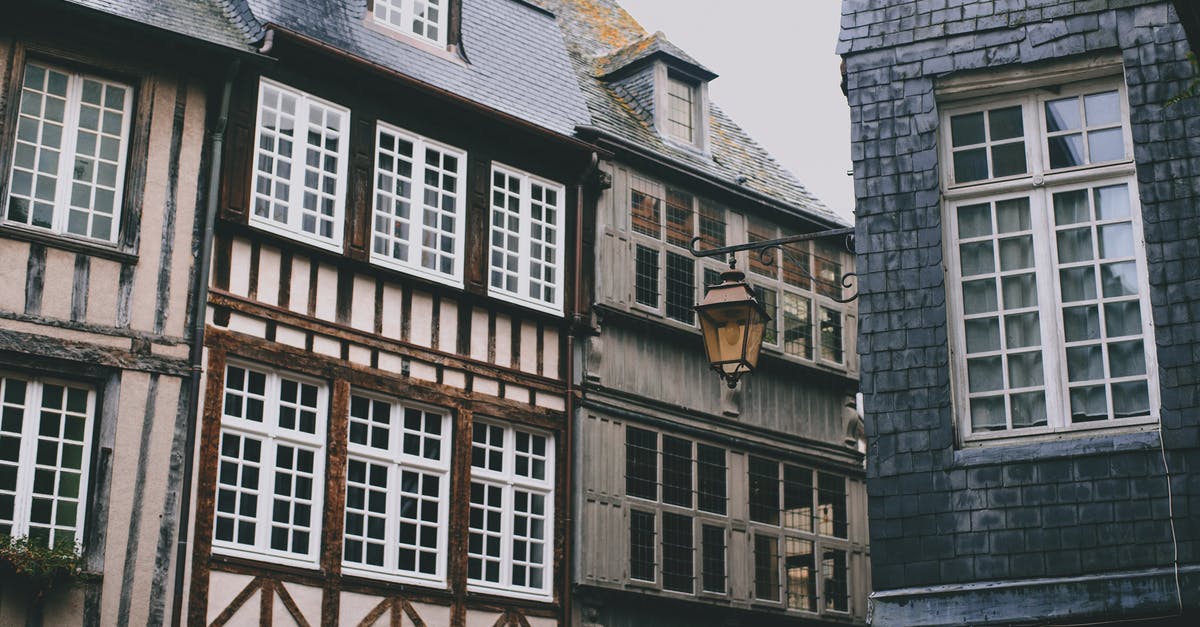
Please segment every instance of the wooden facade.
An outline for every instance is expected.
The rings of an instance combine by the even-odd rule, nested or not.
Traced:
[[[566,592],[561,574],[567,571],[564,518],[569,509],[567,407],[572,283],[561,279],[563,313],[550,314],[488,295],[487,258],[491,164],[502,163],[564,186],[566,219],[559,271],[571,277],[577,184],[590,167],[591,152],[576,142],[506,120],[396,79],[394,75],[279,31],[272,53],[280,62],[242,73],[236,88],[222,184],[209,304],[205,398],[200,426],[195,530],[187,624],[281,624],[558,625]],[[226,368],[232,362],[306,377],[328,390],[323,479],[317,484],[324,501],[319,556],[312,566],[296,567],[267,557],[239,554],[213,546]],[[352,393],[379,394],[433,409],[450,416],[450,479],[444,583],[399,583],[393,578],[343,570],[343,546],[347,485],[347,422]],[[260,78],[276,81],[349,109],[351,118],[348,187],[342,251],[325,250],[249,224],[256,108]],[[551,495],[549,594],[544,598],[520,598],[484,591],[468,584],[468,512],[471,500],[472,432],[478,420],[532,430],[549,438]],[[450,286],[372,262],[369,254],[376,122],[387,123],[467,153],[462,286]]]
[[[3,538],[27,536],[47,542],[42,523],[56,526],[53,543],[77,541],[88,579],[52,592],[40,617],[15,577],[0,586],[0,624],[160,624],[169,619],[178,527],[187,414],[190,404],[188,353],[191,291],[205,168],[206,125],[213,75],[176,54],[201,50],[219,59],[220,53],[92,14],[30,5],[8,10],[0,32],[0,192],[7,204],[0,215],[0,374],[5,386],[3,477],[0,481]],[[58,80],[87,89],[109,84],[109,113],[128,120],[127,133],[111,156],[124,164],[116,179],[118,216],[108,235],[77,236],[59,225],[23,224],[15,199],[22,194],[13,172],[31,166],[26,152],[36,145],[45,156],[58,144],[48,135],[29,135],[32,120],[62,120],[59,93],[66,93],[66,124],[43,123],[70,132],[87,126],[85,106],[53,83]],[[81,411],[86,436],[47,428],[45,412],[39,431],[22,434],[21,409],[29,422],[37,413],[33,390],[41,390],[41,411],[50,411],[50,394],[72,389],[86,394],[90,402]],[[22,492],[20,478],[36,466],[37,471],[59,475],[57,492],[33,481],[32,495]],[[81,181],[92,166],[80,139],[73,165],[74,181]],[[38,501],[58,503],[54,522],[39,521]],[[39,77],[51,76],[41,108],[34,103]],[[64,507],[74,500],[80,514],[79,523],[64,521]],[[62,457],[44,455],[53,437],[60,437]],[[52,202],[49,187],[34,190],[38,202]],[[40,162],[36,172],[53,175],[53,165]]]

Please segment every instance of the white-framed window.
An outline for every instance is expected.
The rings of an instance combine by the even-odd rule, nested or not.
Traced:
[[[473,426],[468,551],[468,581],[471,588],[493,593],[545,600],[551,597],[553,576],[554,530],[553,504],[554,494],[554,444],[552,436],[537,431],[490,421],[477,421]]]
[[[377,127],[371,260],[375,262],[458,286],[462,285],[465,220],[465,185],[466,153],[460,150],[380,122]]]
[[[448,13],[448,0],[373,0],[373,18],[379,24],[404,34],[417,37],[442,46],[446,45],[446,37]]]
[[[82,541],[90,466],[91,443],[95,420],[96,393],[92,388],[78,383],[47,378],[35,378],[0,372],[0,538],[25,537],[43,546],[75,545]]]
[[[1116,77],[1065,85],[1060,89],[1025,92],[948,106],[942,116],[941,151],[946,184],[945,225],[956,409],[963,438],[977,440],[1154,422],[1157,415],[1156,363],[1138,192],[1133,162],[1124,81]]]
[[[725,448],[673,435],[626,425],[625,482],[629,529],[628,577],[631,582],[654,586],[673,593],[725,596],[728,592],[727,551],[730,521],[728,517],[728,452]]]
[[[331,250],[341,251],[344,222],[350,119],[349,109],[263,77],[260,81],[254,156],[252,207],[250,223],[262,229],[275,232]]]
[[[230,363],[226,369],[220,434],[213,545],[214,552],[246,555],[301,566],[316,567],[320,551],[320,535],[323,506],[325,449],[328,397],[326,385],[315,380],[259,366]]]
[[[696,143],[696,135],[697,87],[693,84],[672,75],[668,75],[667,84],[667,116],[666,131],[669,136],[687,143]]]
[[[561,185],[506,166],[492,164],[490,241],[489,250],[489,295],[556,314],[562,314],[563,293],[565,210],[565,189]]]
[[[348,446],[343,563],[346,572],[361,572],[369,576],[391,576],[397,579],[444,585],[446,580],[447,533],[449,526],[449,485],[451,437],[448,413],[382,396],[354,391],[351,397],[348,430]]]
[[[660,314],[669,319],[688,325],[695,325],[694,307],[701,289],[701,278],[711,279],[721,265],[718,259],[699,264],[689,251],[692,239],[700,235],[702,249],[724,246],[726,238],[725,208],[680,189],[633,176],[630,188],[630,210],[634,252],[634,303],[638,308]],[[706,277],[698,276],[698,268],[702,268]]]
[[[92,75],[83,74],[31,59],[24,66],[3,222],[106,243],[115,243],[119,230],[133,104],[133,90],[131,86]]]
[[[842,475],[750,455],[748,471],[749,513],[754,569],[753,595],[756,600],[779,604],[789,610],[818,613],[844,613],[850,611],[850,561],[848,503],[848,479]]]

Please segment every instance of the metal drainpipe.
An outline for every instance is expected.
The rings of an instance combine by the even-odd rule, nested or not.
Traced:
[[[577,441],[578,431],[573,427],[577,417],[575,398],[577,392],[574,383],[576,372],[576,336],[584,321],[580,313],[582,306],[582,280],[584,200],[586,181],[597,169],[599,158],[597,153],[593,152],[588,166],[576,185],[576,215],[574,233],[575,260],[574,264],[572,318],[567,338],[568,348],[568,358],[566,366],[566,428],[567,455],[566,466],[570,472],[568,486],[569,493],[567,514],[564,521],[566,532],[564,537],[570,539],[565,544],[566,566],[563,570],[563,599],[564,625],[570,625],[572,618],[572,588],[573,575],[578,569],[578,556],[575,547],[579,546],[580,536],[574,522],[574,514],[582,503],[582,499],[577,499],[579,478],[583,472],[575,452],[583,443]]]
[[[175,576],[172,609],[172,627],[181,625],[183,591],[185,582],[184,567],[187,555],[190,526],[193,470],[195,454],[198,408],[200,403],[200,387],[203,370],[202,361],[204,352],[203,341],[206,317],[214,225],[217,208],[224,139],[233,83],[240,66],[240,59],[235,59],[230,64],[226,74],[218,117],[212,133],[210,166],[202,242],[199,256],[192,307],[193,316],[189,360],[191,369],[190,400],[187,417],[179,527],[175,563]]]

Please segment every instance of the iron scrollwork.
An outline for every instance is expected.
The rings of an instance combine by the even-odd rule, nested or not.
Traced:
[[[783,254],[783,245],[796,242],[845,236],[845,247],[852,255],[854,251],[854,227],[844,228],[796,235],[775,239],[702,250],[698,247],[704,236],[693,237],[689,247],[692,255],[698,258],[732,254],[742,251],[756,251],[761,262],[765,264],[773,264],[775,252]],[[839,281],[844,290],[854,287],[858,274],[850,272],[842,275]],[[838,303],[848,303],[858,299],[857,289],[855,293],[845,298],[831,298]],[[807,267],[801,267],[801,271],[810,281],[818,281],[809,271]]]

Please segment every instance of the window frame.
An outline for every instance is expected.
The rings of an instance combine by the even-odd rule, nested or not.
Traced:
[[[625,424],[624,452],[627,465],[629,457],[629,434],[632,429],[655,436],[655,499],[630,494],[627,487],[630,476],[625,474],[625,486],[621,489],[625,505],[624,524],[625,555],[624,582],[628,587],[654,589],[664,593],[689,598],[727,599],[733,597],[730,582],[730,540],[733,525],[730,476],[732,451],[728,447],[655,429]],[[667,587],[664,561],[666,555],[665,518],[667,514],[686,517],[691,521],[692,591],[683,591]],[[666,437],[686,442],[690,445],[691,507],[664,501],[666,454],[664,444]],[[725,495],[725,514],[700,508],[700,469],[699,448],[702,446],[720,450],[724,457]],[[635,510],[653,516],[654,580],[649,580],[632,577],[632,514]],[[724,591],[705,590],[704,579],[704,527],[721,528],[724,534],[723,556],[724,574]]]
[[[379,7],[381,3],[387,6],[388,11],[400,13],[402,24],[411,24],[415,16],[414,12],[415,0],[369,0],[368,15],[369,22],[389,31],[428,44],[444,48],[448,45],[448,31],[450,23],[450,4],[456,0],[441,0],[438,8],[440,12],[440,18],[435,24],[439,33],[439,37],[431,38],[426,35],[413,32],[411,28],[405,29],[379,17]],[[430,22],[423,19],[423,23]]]
[[[942,183],[941,211],[953,406],[957,438],[962,446],[1035,441],[1082,434],[1151,428],[1160,421],[1158,373],[1141,202],[1136,173],[1126,84],[1119,68],[1102,76],[1065,77],[1055,90],[1041,89],[1035,84],[1023,83],[1003,93],[956,99],[941,108],[938,145]],[[1149,407],[1147,415],[1072,423],[1070,404],[1070,382],[1067,375],[1060,269],[1053,205],[1055,194],[1087,189],[1091,208],[1094,190],[1117,185],[1127,185],[1138,295]],[[1016,388],[1005,386],[987,393],[1006,398],[1005,429],[974,432],[971,421],[963,297],[958,208],[975,204],[990,204],[1014,198],[1028,198],[1035,263],[1030,269],[1036,281],[1046,423],[1043,427],[1011,427],[1012,413],[1006,401]],[[952,116],[1021,105],[1027,172],[955,184],[949,123]],[[1122,159],[1090,163],[1090,153],[1082,164],[1050,169],[1049,136],[1063,133],[1047,131],[1045,108],[1047,102],[1117,91],[1124,155]],[[1104,385],[1110,416],[1113,410],[1109,388],[1115,378],[1106,371],[1102,379],[1087,379],[1091,385]],[[1105,347],[1117,340],[1103,332],[1095,345]],[[1003,348],[996,354],[1004,357],[1003,369],[1012,351]],[[997,267],[989,276],[999,283],[1003,271]],[[1091,302],[1102,308],[1106,298],[1099,294]],[[1006,310],[998,304],[992,315],[1003,318]],[[1081,119],[1080,134],[1086,136],[1090,127]],[[1102,220],[1092,219],[1084,224],[1092,228]],[[991,240],[998,241],[1002,234],[992,232]],[[1104,259],[1092,258],[1092,264],[1100,264]]]
[[[0,226],[31,238],[44,238],[51,242],[76,243],[90,250],[132,253],[131,246],[125,245],[128,231],[137,227],[138,199],[129,197],[128,180],[133,170],[143,167],[130,157],[144,130],[143,125],[134,122],[141,97],[140,83],[134,78],[36,52],[32,55],[19,55],[6,90],[13,105],[5,120],[12,124],[3,135],[5,142],[0,152],[0,162],[4,169],[0,179]],[[25,88],[25,76],[30,65],[67,75],[68,81],[58,167],[55,173],[55,196],[51,227],[32,225],[32,203],[28,209],[31,219],[29,223],[9,219],[8,211],[16,169],[16,155],[19,121],[23,115],[20,105]],[[73,164],[78,155],[79,113],[81,105],[82,82],[89,79],[103,84],[123,88],[125,93],[114,180],[110,237],[106,239],[68,232],[67,227],[70,211],[70,195],[74,181]],[[41,153],[42,142],[39,138],[35,155]],[[88,207],[89,215],[93,213],[94,199]],[[29,193],[34,194],[34,180]],[[96,189],[93,179],[92,191]]]
[[[327,428],[331,406],[331,389],[326,381],[285,369],[237,359],[229,359],[220,375],[222,379],[216,466],[219,474],[221,459],[221,447],[227,427],[242,438],[249,436],[259,438],[262,444],[260,453],[255,545],[251,547],[237,542],[216,539],[217,495],[222,487],[219,476],[214,479],[213,529],[211,541],[212,553],[261,561],[265,560],[308,569],[319,568],[323,543],[325,495],[328,479],[326,464],[329,445]],[[294,446],[304,446],[313,451],[313,479],[309,552],[303,556],[270,548],[268,537],[271,523],[269,495],[273,495],[275,468],[268,465],[267,460],[274,461],[277,448],[279,382],[282,376],[317,388],[317,411],[314,434],[307,438],[285,437],[284,441]],[[225,414],[225,401],[228,390],[228,371],[231,367],[265,374],[267,379],[264,389],[264,419],[261,425],[241,417],[230,417]],[[270,441],[271,456],[266,455]],[[274,422],[268,427],[268,416]],[[274,397],[274,406],[268,403]]]
[[[381,120],[377,120],[374,138],[374,157],[371,182],[370,233],[368,252],[370,263],[459,288],[464,287],[465,245],[468,200],[466,184],[468,153],[464,150],[426,137]],[[376,223],[380,212],[379,203],[380,199],[379,180],[382,173],[380,136],[385,132],[413,143],[409,229],[408,259],[403,261],[386,254],[376,252],[375,238],[380,236]],[[456,208],[454,213],[456,222],[454,234],[454,270],[449,274],[424,267],[420,259],[423,246],[421,241],[425,226],[426,205],[423,192],[427,188],[423,178],[427,168],[425,154],[430,146],[445,156],[452,156],[458,159],[457,184],[455,191]],[[389,245],[395,240],[394,236],[386,235]]]
[[[342,253],[345,245],[345,225],[348,208],[347,189],[348,185],[351,135],[351,110],[347,107],[266,76],[259,76],[255,104],[255,123],[250,155],[247,219],[250,226],[325,250]],[[304,231],[300,223],[303,217],[304,165],[309,145],[299,134],[301,130],[299,120],[304,120],[304,130],[309,128],[308,116],[310,101],[340,114],[342,122],[339,132],[338,160],[335,173],[334,210],[332,221],[333,234],[328,238]],[[257,183],[260,173],[259,164],[263,127],[264,90],[267,86],[297,98],[292,155],[290,159],[291,174],[288,179],[289,193],[286,203],[289,217],[287,224],[282,224],[271,218],[257,215],[256,204],[258,196]],[[271,150],[272,158],[278,159],[278,151]]]
[[[438,529],[437,571],[435,575],[428,576],[395,568],[379,567],[346,561],[345,554],[346,535],[344,522],[348,509],[348,498],[343,503],[342,511],[343,528],[339,561],[344,574],[386,581],[444,588],[448,585],[448,566],[447,561],[449,542],[452,459],[454,434],[451,414],[447,409],[412,401],[358,387],[352,387],[350,394],[351,404],[355,395],[373,402],[388,403],[392,417],[399,420],[389,423],[389,448],[387,452],[366,450],[372,447],[350,442],[351,407],[347,405],[346,478],[341,489],[344,496],[350,487],[348,467],[352,457],[358,459],[367,459],[370,463],[389,466],[395,473],[407,469],[414,469],[423,475],[436,473],[439,477],[438,514],[440,523]],[[404,413],[409,409],[441,415],[440,462],[436,464],[403,452],[403,438],[406,432],[403,425]],[[385,541],[387,550],[396,551],[395,534],[400,521],[398,499],[394,497],[389,500],[385,516],[387,527]],[[388,492],[398,496],[401,492],[400,483],[394,486],[389,483]]]
[[[846,337],[854,314],[845,304],[839,303],[821,290],[822,281],[817,270],[818,261],[826,258],[820,254],[819,246],[811,240],[786,244],[778,250],[767,252],[774,275],[766,275],[755,269],[755,264],[763,264],[758,251],[747,251],[744,265],[747,283],[755,290],[764,289],[771,290],[775,296],[775,312],[768,324],[774,326],[774,342],[764,341],[764,348],[786,358],[847,371],[850,367],[848,352],[854,343]],[[806,301],[809,307],[808,344],[811,356],[790,352],[786,347],[786,309],[788,296]],[[823,341],[822,314],[825,309],[841,316],[841,359],[837,360],[827,356]],[[797,254],[805,255],[807,259],[802,268],[808,273],[802,277],[807,286],[798,286],[788,282],[786,269],[787,259]],[[770,229],[764,239],[781,238],[787,230],[771,221],[744,213],[746,241],[750,242],[751,222],[756,220]],[[845,254],[829,246],[827,250],[837,255],[838,268],[845,268]],[[837,291],[844,292],[839,276],[834,278]],[[763,241],[757,235],[754,241]]]
[[[489,170],[487,206],[488,215],[485,256],[487,261],[485,265],[487,294],[494,298],[558,316],[564,315],[564,295],[567,284],[563,276],[567,273],[566,190],[564,185],[517,168],[493,161]],[[492,257],[496,247],[492,240],[497,227],[494,221],[497,208],[494,202],[496,189],[494,180],[497,174],[518,179],[520,183],[519,206],[519,245],[517,256],[520,265],[517,272],[517,292],[511,292],[492,285],[493,262]],[[532,188],[535,184],[555,193],[558,201],[554,208],[557,216],[554,226],[556,233],[554,248],[556,253],[554,291],[554,302],[549,302],[527,296],[532,276],[531,265],[534,261],[530,253],[532,242]]]
[[[25,397],[22,409],[22,430],[19,436],[18,458],[15,464],[14,508],[10,538],[28,537],[31,523],[29,510],[32,506],[34,477],[37,466],[35,449],[39,439],[40,414],[43,409],[44,386],[48,384],[83,390],[87,393],[84,431],[81,443],[82,453],[79,472],[79,491],[75,499],[77,507],[73,544],[83,548],[89,525],[89,511],[94,505],[92,468],[94,461],[93,450],[97,433],[96,424],[100,419],[99,390],[95,384],[53,376],[40,376],[0,368],[0,393],[7,390],[7,381],[18,380],[25,383]],[[0,394],[0,414],[6,404]],[[61,458],[55,468],[62,469]],[[54,494],[56,506],[60,495]],[[63,442],[61,435],[56,440]],[[11,436],[12,432],[1,432]],[[57,525],[51,522],[51,529]]]
[[[521,424],[488,418],[477,418],[472,426],[481,425],[503,428],[502,471],[493,471],[477,467],[473,463],[469,465],[467,504],[468,513],[471,506],[470,487],[477,483],[502,489],[500,582],[494,583],[471,579],[468,571],[464,574],[467,591],[538,601],[549,601],[553,599],[555,588],[554,574],[557,532],[555,520],[556,477],[555,473],[556,453],[556,440],[551,432]],[[514,537],[513,519],[516,514],[513,491],[519,489],[544,496],[543,585],[541,592],[528,587],[514,588],[511,583],[513,561],[512,554]],[[545,480],[536,480],[515,473],[516,437],[518,431],[546,439]],[[469,517],[464,523],[467,531],[465,540],[469,543],[472,530]],[[473,432],[471,438],[473,452],[475,444]]]
[[[706,292],[705,271],[721,272],[724,265],[715,259],[696,259],[689,251],[690,239],[698,236],[705,237],[704,228],[706,221],[722,224],[721,242],[713,244],[701,239],[701,249],[725,245],[729,238],[729,209],[678,186],[669,185],[635,174],[631,174],[627,202],[630,225],[633,279],[630,302],[634,309],[690,329],[698,329],[698,320],[693,311],[691,323],[668,314],[668,256],[672,254],[692,264],[692,307],[687,307],[688,312],[700,302]],[[689,217],[690,235],[688,244],[684,245],[670,241],[671,225],[669,214],[672,205],[667,198],[672,191],[690,197]],[[656,273],[656,306],[639,301],[637,289],[639,263],[637,257],[639,247],[655,254],[657,260]],[[658,205],[658,237],[651,236],[633,227],[634,193],[654,200]]]
[[[854,479],[842,472],[823,469],[819,466],[798,464],[752,454],[746,454],[747,502],[750,503],[753,460],[761,460],[773,465],[775,469],[777,516],[778,522],[774,524],[753,519],[752,508],[747,509],[746,532],[751,570],[750,599],[753,604],[762,604],[805,615],[851,615],[854,597],[851,561],[856,553],[853,540],[855,530],[851,514],[850,486]],[[812,546],[815,605],[814,609],[788,607],[787,543],[789,539],[809,542]],[[809,472],[811,480],[810,491],[812,511],[808,518],[810,526],[808,531],[785,526],[786,480],[788,466]],[[822,474],[842,479],[845,517],[845,536],[828,535],[820,532],[821,520],[817,514],[821,503],[820,484]],[[821,557],[826,549],[842,551],[845,555],[846,583],[846,609],[829,609],[825,603],[825,573]],[[758,537],[775,539],[776,551],[775,567],[778,599],[769,599],[757,596],[757,555],[756,542]]]

